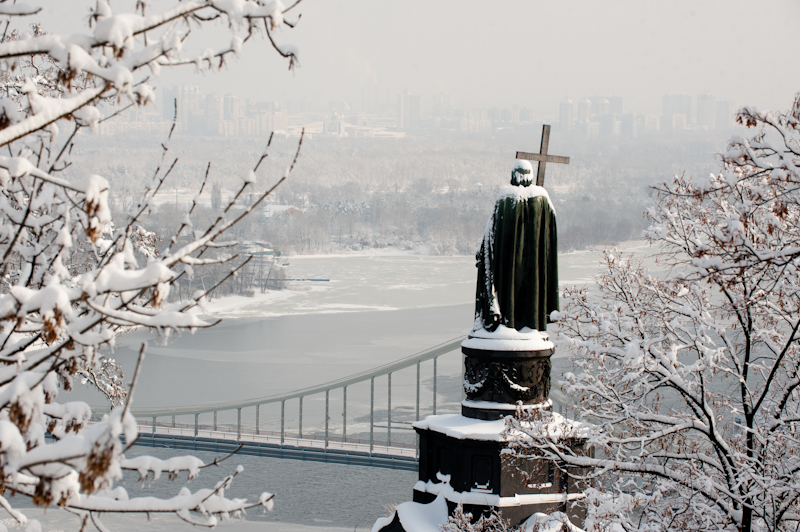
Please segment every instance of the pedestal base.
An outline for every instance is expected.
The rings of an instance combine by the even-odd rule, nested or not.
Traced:
[[[476,519],[495,510],[515,527],[537,512],[547,513],[564,512],[574,524],[582,523],[585,517],[582,509],[572,503],[583,497],[580,486],[547,461],[519,460],[501,452],[508,443],[504,437],[505,423],[503,419],[483,420],[456,414],[429,417],[414,424],[420,438],[419,479],[413,490],[413,501],[426,507],[407,507],[407,512],[432,512],[433,508],[424,508],[435,504],[441,513],[444,503],[449,516],[459,503]],[[405,530],[411,532],[399,511],[390,522],[378,522],[374,530],[384,532]],[[549,403],[540,407],[549,409]],[[442,517],[428,516],[434,520]]]

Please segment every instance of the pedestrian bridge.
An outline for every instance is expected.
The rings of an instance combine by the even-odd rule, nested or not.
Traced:
[[[234,451],[246,455],[346,464],[416,471],[418,461],[416,440],[411,424],[420,418],[421,402],[426,411],[437,414],[438,382],[438,361],[441,356],[458,351],[464,337],[459,337],[406,358],[363,372],[316,386],[278,395],[237,402],[170,408],[131,408],[138,422],[140,437],[135,444],[162,448],[229,453]],[[324,400],[324,423],[309,424],[309,412],[304,413],[304,403],[320,407]],[[433,391],[427,398],[421,398],[423,371],[426,375],[426,393]],[[409,373],[416,371],[415,386],[407,384]],[[341,409],[341,422],[332,423],[331,412],[338,416]],[[366,386],[369,387],[369,411],[366,415]],[[395,374],[396,390],[393,397],[392,378]],[[404,377],[404,384],[397,383],[397,375]],[[94,408],[95,413],[104,414],[104,408]],[[376,383],[381,400],[376,402]],[[351,418],[348,422],[348,406],[351,410]],[[287,414],[287,408],[292,408],[292,415]],[[361,415],[353,415],[354,410],[359,410]],[[352,394],[348,403],[348,388]],[[348,423],[351,431],[348,437]]]

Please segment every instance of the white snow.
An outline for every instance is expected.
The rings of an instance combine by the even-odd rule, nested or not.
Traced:
[[[508,198],[513,198],[516,202],[541,197],[545,198],[549,204],[551,209],[555,212],[554,206],[545,188],[536,185],[522,186],[514,186],[513,185],[501,189],[496,198],[496,202]]]
[[[505,430],[505,421],[501,419],[489,421],[468,418],[458,414],[430,415],[423,420],[413,423],[413,428],[427,429],[458,439],[471,439],[485,441],[504,441],[503,434]]]
[[[396,510],[400,521],[406,531],[412,532],[441,532],[440,526],[446,524],[448,520],[448,510],[445,498],[440,496],[430,503],[426,504],[411,502],[406,502],[397,506]],[[391,522],[394,516],[378,519],[372,528],[372,532],[376,532]]]
[[[516,404],[502,403],[487,401],[476,401],[464,399],[461,404],[467,407],[479,409],[490,409],[508,411],[510,415],[514,413],[518,407]],[[526,405],[521,405],[521,408],[525,410],[551,409],[553,403],[551,399],[548,399],[541,403]]]
[[[570,494],[562,493],[518,494],[503,497],[499,495],[475,490],[467,492],[455,491],[448,482],[435,483],[430,481],[425,482],[419,481],[414,485],[414,490],[420,492],[434,494],[456,504],[466,504],[487,505],[501,508],[535,504],[544,504],[561,503],[581,499],[586,495],[580,493],[574,493]]]
[[[537,351],[554,349],[554,344],[550,342],[547,334],[526,327],[519,331],[500,324],[494,332],[487,331],[483,328],[471,331],[468,338],[462,343],[462,347],[480,350],[499,351]]]
[[[445,481],[438,483],[418,481],[414,487],[417,492],[435,494],[436,498],[429,504],[406,502],[397,506],[396,513],[404,529],[410,532],[441,532],[441,526],[447,523],[449,515],[447,501],[457,504],[471,504],[488,505],[501,508],[517,507],[523,505],[560,503],[582,499],[584,494],[565,494],[561,493],[545,494],[527,494],[504,497],[494,494],[478,492],[457,492]],[[549,515],[537,513],[523,523],[523,531],[528,532],[559,532],[561,523],[565,523],[569,532],[583,532],[568,521],[567,516],[559,511]],[[394,516],[378,518],[372,528],[372,532],[377,532],[392,522]]]
[[[554,512],[548,515],[540,512],[536,512],[521,525],[523,532],[560,532],[564,531],[566,526],[566,532],[584,532],[584,530],[576,526],[570,522],[566,514],[562,512]],[[613,532],[618,530],[612,527]]]

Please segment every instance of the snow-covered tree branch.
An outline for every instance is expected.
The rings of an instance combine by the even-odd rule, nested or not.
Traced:
[[[800,523],[800,445],[798,439],[800,368],[800,168],[800,94],[789,113],[772,113],[744,107],[737,115],[740,123],[756,131],[751,138],[734,138],[721,157],[721,172],[700,180],[681,176],[655,187],[656,203],[647,213],[651,225],[645,236],[660,250],[660,260],[669,267],[669,274],[651,277],[641,263],[612,251],[604,253],[603,273],[597,278],[597,294],[580,287],[564,290],[564,311],[553,314],[560,327],[559,347],[572,349],[578,371],[566,375],[562,387],[579,399],[583,416],[595,425],[589,440],[595,456],[578,456],[546,434],[547,418],[521,417],[509,423],[528,434],[515,443],[516,453],[553,458],[573,475],[586,466],[595,482],[587,500],[590,516],[586,526],[601,529],[614,523],[626,530],[795,530]]]
[[[115,12],[106,0],[98,0],[89,18],[88,32],[53,36],[34,23],[27,32],[13,26],[21,16],[37,14],[39,7],[0,0],[3,34],[0,44],[0,205],[0,413],[0,505],[20,523],[26,523],[25,513],[14,508],[5,491],[29,497],[38,505],[57,505],[104,531],[99,512],[170,512],[191,523],[209,526],[254,506],[271,507],[271,494],[265,493],[253,501],[227,498],[224,492],[241,471],[240,467],[205,490],[178,489],[172,499],[129,498],[122,487],[114,487],[125,469],[158,479],[165,471],[171,478],[183,471],[194,478],[205,465],[194,457],[125,459],[124,450],[137,439],[137,426],[128,408],[132,399],[119,367],[99,352],[114,345],[115,336],[134,327],[150,327],[164,334],[214,325],[189,311],[201,304],[213,285],[180,303],[166,304],[172,285],[183,276],[192,276],[195,268],[219,265],[237,258],[209,251],[234,244],[225,234],[275,189],[293,171],[303,138],[285,173],[267,190],[255,190],[255,175],[269,151],[254,155],[254,168],[243,177],[238,191],[208,227],[193,227],[191,216],[197,204],[197,197],[167,249],[159,254],[156,243],[160,237],[145,230],[139,222],[176,165],[165,138],[162,159],[137,204],[121,219],[112,221],[108,204],[109,184],[103,177],[89,174],[72,155],[75,140],[122,107],[147,105],[154,100],[153,80],[161,69],[192,65],[198,70],[218,69],[256,35],[262,34],[264,44],[288,60],[290,69],[296,64],[297,52],[289,45],[277,44],[271,32],[297,24],[281,1],[190,0],[157,13],[149,2],[136,2],[133,12]],[[90,424],[91,410],[84,402],[57,403],[58,391],[71,388],[76,377],[99,389],[117,409],[98,423]],[[187,55],[183,47],[199,40],[211,21],[224,21],[231,35],[228,45]],[[235,274],[242,265],[238,260],[225,279]],[[254,200],[238,206],[245,193]]]

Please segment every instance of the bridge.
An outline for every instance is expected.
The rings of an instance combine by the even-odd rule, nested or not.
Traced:
[[[131,408],[138,424],[140,436],[135,444],[162,448],[229,453],[234,451],[246,455],[346,464],[416,471],[418,461],[416,439],[406,437],[414,431],[410,425],[420,417],[423,364],[431,371],[432,397],[426,408],[437,414],[438,361],[441,356],[459,350],[463,337],[458,337],[400,360],[366,371],[319,385],[279,395],[268,396],[245,401],[171,408]],[[407,369],[416,370],[415,400],[413,420],[400,419],[396,411],[409,408],[396,402],[393,409],[392,376]],[[363,432],[348,437],[348,389],[369,383],[368,438],[362,423],[356,423]],[[304,404],[312,400],[320,401],[324,396],[324,427],[304,431]],[[376,378],[386,383],[386,406],[376,406]],[[341,409],[342,423],[334,428],[331,423],[331,405],[334,398]],[[297,403],[296,425],[288,427],[287,405]],[[392,440],[393,431],[405,433],[404,441]],[[279,416],[264,416],[265,412],[279,407]],[[92,408],[98,414],[107,413],[109,408]],[[351,394],[350,405],[361,406],[360,401],[355,401]],[[383,438],[376,438],[376,428],[382,432]],[[279,417],[279,427],[264,426],[277,424]]]

